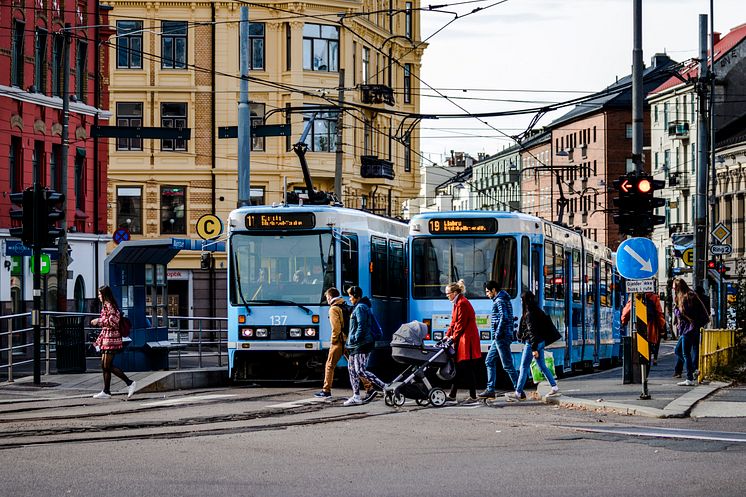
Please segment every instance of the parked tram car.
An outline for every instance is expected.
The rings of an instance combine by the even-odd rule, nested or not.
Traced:
[[[406,317],[406,256],[407,224],[362,211],[330,206],[309,206],[283,205],[242,207],[230,213],[227,244],[228,260],[228,346],[230,378],[236,381],[255,379],[320,379],[330,343],[329,307],[323,294],[332,285],[344,294],[351,285],[360,286],[371,302],[387,341]],[[374,352],[370,363],[375,366],[376,356]]]
[[[425,322],[430,330],[429,338],[433,342],[443,338],[451,317],[451,305],[443,291],[446,284],[463,279],[466,287],[466,295],[475,309],[482,350],[486,354],[491,342],[490,319],[492,301],[485,295],[484,284],[491,279],[511,295],[514,317],[521,318],[521,293],[530,289],[561,332],[563,338],[546,348],[552,353],[557,374],[561,375],[573,369],[585,369],[617,363],[621,356],[621,344],[619,320],[619,300],[611,250],[569,229],[526,214],[512,212],[456,211],[421,214],[413,217],[409,225],[409,241],[410,265],[408,319]],[[519,364],[522,345],[515,341],[511,347],[515,364]]]

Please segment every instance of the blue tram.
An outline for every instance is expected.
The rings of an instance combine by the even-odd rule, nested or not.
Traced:
[[[521,316],[520,294],[526,290],[531,290],[562,333],[562,339],[546,348],[553,356],[558,375],[573,369],[585,369],[617,362],[620,357],[619,297],[610,249],[584,237],[574,231],[529,215],[511,212],[457,211],[421,214],[412,218],[409,227],[409,246],[410,258],[408,319],[425,322],[430,328],[430,338],[434,341],[443,337],[451,316],[451,305],[444,293],[445,284],[463,279],[466,285],[466,294],[475,309],[482,345],[482,352],[486,352],[491,341],[490,325],[491,301],[485,294],[484,283],[493,279],[512,296],[514,316]],[[515,361],[519,360],[522,345],[514,342],[512,349]]]
[[[344,293],[351,285],[360,286],[365,294],[371,298],[373,309],[388,339],[406,317],[406,255],[407,224],[361,211],[329,206],[245,206],[231,212],[228,225],[228,346],[230,379],[319,379],[330,343],[328,308],[324,295],[327,288],[334,286]]]

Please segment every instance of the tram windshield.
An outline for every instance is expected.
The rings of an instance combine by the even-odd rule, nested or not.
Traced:
[[[490,280],[494,280],[514,298],[517,294],[517,244],[515,238],[507,237],[477,238],[415,238],[412,245],[413,281],[412,296],[418,299],[445,298],[444,288],[448,283],[464,279],[467,298],[487,298],[484,291],[484,284]]]
[[[323,292],[335,283],[335,267],[334,240],[330,232],[315,232],[313,233],[287,235],[262,235],[238,233],[233,235],[231,241],[231,262],[232,276],[230,296],[232,305],[274,303],[281,301],[291,304],[317,304],[325,302]]]

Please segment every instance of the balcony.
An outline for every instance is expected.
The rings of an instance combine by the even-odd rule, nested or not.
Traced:
[[[680,139],[685,140],[689,139],[689,123],[682,121],[674,121],[669,123],[668,128],[668,134],[669,138],[674,139]]]
[[[395,175],[392,161],[377,158],[377,156],[364,155],[360,156],[361,162],[361,177],[369,179],[386,179],[393,180]]]
[[[669,174],[669,182],[668,186],[671,188],[682,189],[689,189],[690,185],[690,179],[691,175],[687,173],[683,172],[677,172]]]
[[[360,85],[361,95],[361,100],[363,104],[375,104],[373,105],[386,104],[392,107],[395,103],[393,89],[386,85],[372,84],[374,85]]]

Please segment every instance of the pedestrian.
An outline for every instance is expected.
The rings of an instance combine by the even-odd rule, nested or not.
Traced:
[[[661,304],[660,298],[655,292],[646,292],[644,296],[646,308],[647,320],[647,334],[646,338],[650,347],[650,361],[653,365],[657,365],[657,361],[661,338],[665,330],[665,318]],[[621,323],[626,326],[630,320],[631,312],[632,298],[624,306],[621,317]]]
[[[101,365],[103,373],[104,386],[102,391],[92,397],[98,399],[107,399],[111,397],[110,385],[112,373],[121,379],[128,386],[127,397],[131,397],[136,390],[136,382],[132,380],[121,370],[113,365],[114,356],[123,349],[122,338],[119,329],[119,325],[122,315],[110,286],[104,285],[99,288],[98,297],[101,304],[100,316],[91,321],[91,326],[99,326],[103,329],[94,342],[95,349],[101,352]]]
[[[683,279],[679,278],[674,280],[675,300],[674,312],[677,322],[684,362],[686,366],[686,379],[677,385],[684,386],[696,386],[695,372],[697,368],[698,354],[698,344],[700,336],[700,329],[708,323],[710,319],[709,313],[701,299],[687,284]]]
[[[336,366],[342,356],[345,352],[345,344],[349,332],[349,328],[351,309],[342,297],[338,289],[334,287],[331,287],[326,290],[325,295],[327,302],[330,306],[328,316],[331,327],[331,342],[325,367],[324,381],[322,390],[313,395],[318,398],[327,398],[331,397],[331,392],[334,376]],[[361,378],[367,395],[362,399],[364,403],[373,399],[378,393],[366,378]]]
[[[348,289],[348,295],[354,307],[350,317],[350,329],[347,341],[346,347],[349,352],[348,369],[353,395],[344,402],[344,406],[361,405],[363,401],[360,396],[360,376],[366,378],[381,392],[386,385],[376,375],[366,369],[369,355],[375,344],[371,329],[372,312],[369,306],[359,300],[363,297],[361,287],[353,286]]]
[[[545,346],[559,338],[559,334],[548,316],[539,306],[533,293],[526,290],[522,295],[522,312],[517,337],[524,345],[520,365],[518,381],[514,392],[505,394],[506,398],[509,402],[525,400],[526,396],[524,389],[530,370],[532,359],[535,359],[539,367],[551,386],[551,391],[546,396],[558,395],[559,388],[553,374],[546,365],[544,358],[544,352]]]
[[[503,370],[509,375],[514,391],[517,385],[518,373],[514,366],[510,346],[513,341],[513,313],[510,295],[505,290],[499,289],[497,282],[491,280],[485,283],[485,293],[493,302],[491,317],[492,341],[485,360],[487,375],[487,386],[477,397],[490,399],[495,398],[495,393],[497,370],[497,357],[499,356]]]
[[[475,370],[477,366],[477,360],[481,359],[481,349],[479,332],[477,326],[475,312],[471,304],[465,296],[465,284],[462,279],[455,283],[451,283],[445,287],[446,295],[453,305],[451,320],[446,336],[452,338],[456,353],[455,357],[456,365],[456,375],[453,381],[447,400],[453,402],[457,401],[458,382],[465,381],[469,389],[470,397],[465,401],[468,403],[476,401],[476,385]]]

